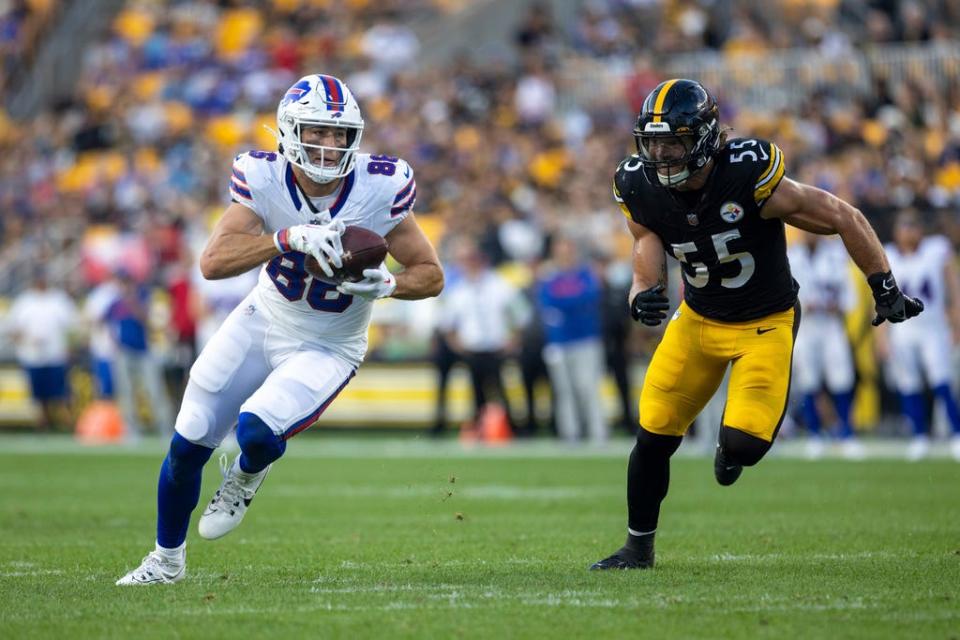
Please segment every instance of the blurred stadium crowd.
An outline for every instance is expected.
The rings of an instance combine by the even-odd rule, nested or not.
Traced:
[[[690,0],[592,0],[574,3],[532,3],[509,28],[513,47],[477,56],[467,49],[438,60],[422,43],[424,32],[458,24],[461,42],[469,42],[469,27],[456,20],[495,0],[273,0],[268,2],[127,0],[105,31],[76,57],[76,85],[26,117],[0,116],[0,295],[12,300],[42,267],[48,280],[81,305],[92,289],[122,266],[123,276],[150,288],[154,343],[169,363],[178,359],[176,345],[194,340],[204,307],[192,261],[228,200],[228,169],[236,152],[276,147],[263,125],[273,125],[278,96],[303,73],[322,72],[345,78],[365,112],[364,150],[403,156],[418,172],[418,215],[456,281],[456,239],[471,237],[489,262],[521,289],[534,281],[555,237],[576,237],[581,258],[601,266],[610,291],[629,284],[629,236],[610,195],[611,172],[632,147],[631,128],[643,97],[664,78],[692,73],[717,93],[731,135],[773,138],[786,154],[789,175],[830,190],[861,208],[888,241],[893,213],[908,206],[919,210],[928,224],[960,246],[960,0],[777,0],[769,2]],[[3,94],[30,80],[31,64],[60,13],[58,0],[0,2]],[[375,319],[371,358],[427,358],[439,310],[387,304]],[[626,339],[630,352],[644,354],[655,337],[635,329]]]

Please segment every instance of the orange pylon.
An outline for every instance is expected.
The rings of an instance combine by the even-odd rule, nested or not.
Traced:
[[[75,437],[82,443],[92,445],[114,443],[122,441],[125,434],[124,424],[120,413],[114,403],[102,400],[91,403],[81,414],[76,424]]]
[[[479,424],[480,437],[483,442],[493,445],[502,445],[508,443],[512,440],[513,435],[507,414],[503,406],[497,403],[488,403],[482,408]]]

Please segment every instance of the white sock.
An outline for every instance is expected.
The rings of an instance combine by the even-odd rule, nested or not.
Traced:
[[[233,466],[233,473],[243,481],[248,482],[260,477],[266,470],[266,468],[258,472],[245,472],[240,464],[240,455],[238,455],[235,460]]]
[[[171,564],[183,564],[185,561],[185,552],[186,542],[185,542],[176,548],[167,548],[160,546],[158,542],[155,547],[155,551],[167,562]]]

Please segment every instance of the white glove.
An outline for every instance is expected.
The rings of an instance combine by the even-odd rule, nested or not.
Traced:
[[[345,294],[359,296],[371,300],[387,297],[393,294],[397,285],[395,277],[382,265],[380,268],[364,269],[363,274],[364,278],[356,282],[345,281],[337,286],[338,291]]]
[[[337,220],[325,225],[307,224],[297,225],[277,231],[274,236],[274,242],[278,249],[283,253],[293,250],[313,256],[317,261],[321,269],[328,277],[333,277],[334,269],[342,267],[342,255],[343,251],[341,237],[345,227],[342,221]]]

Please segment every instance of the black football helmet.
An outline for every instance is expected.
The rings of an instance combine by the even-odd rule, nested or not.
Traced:
[[[654,169],[660,185],[675,188],[707,164],[720,148],[721,136],[718,105],[715,99],[699,82],[687,79],[671,79],[659,84],[644,100],[634,131],[637,148],[645,167]]]

